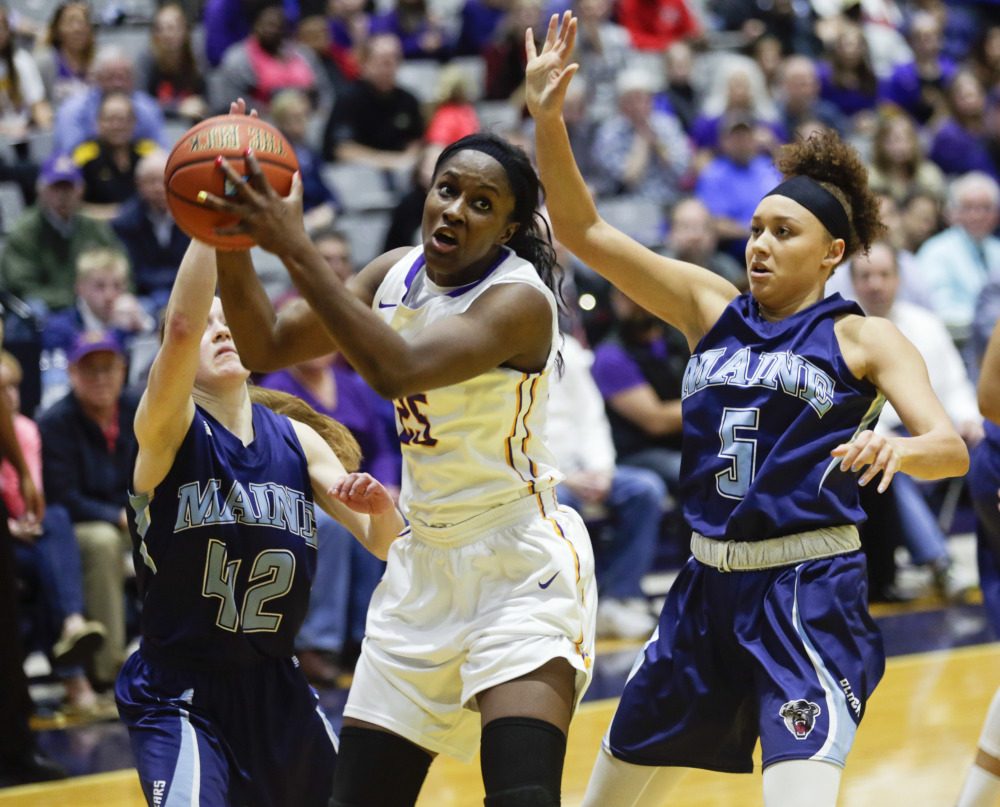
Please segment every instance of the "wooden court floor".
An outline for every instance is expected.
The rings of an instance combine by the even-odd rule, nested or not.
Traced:
[[[953,805],[974,750],[986,708],[1000,681],[1000,643],[893,658],[888,661],[886,674],[869,705],[869,709],[855,741],[841,789],[840,807],[949,807]],[[76,778],[63,783],[0,790],[0,807],[145,807],[133,770]],[[579,806],[600,740],[614,711],[615,701],[597,701],[584,704],[571,729],[564,781],[564,806]],[[670,801],[671,807],[716,807],[722,805],[761,806],[759,769],[753,776],[731,776],[694,771],[688,774]],[[441,757],[434,763],[417,807],[478,807],[483,797],[478,761],[468,766]],[[809,804],[808,794],[803,794],[803,805]]]

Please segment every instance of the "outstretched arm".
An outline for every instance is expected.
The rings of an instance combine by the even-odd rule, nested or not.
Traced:
[[[692,348],[721,314],[727,304],[740,293],[735,286],[711,272],[695,265],[658,256],[600,218],[573,156],[562,114],[562,105],[568,85],[578,66],[568,62],[573,50],[577,20],[566,11],[560,24],[556,15],[551,18],[543,50],[537,54],[531,30],[526,33],[527,65],[527,105],[535,121],[535,145],[540,177],[546,191],[547,207],[556,238],[584,262],[650,311],[682,331]]]
[[[193,239],[180,265],[166,309],[162,344],[150,370],[148,381],[135,416],[135,431],[139,447],[132,483],[136,492],[149,492],[166,477],[193,418],[195,409],[191,395],[199,363],[200,345],[207,324],[216,285],[215,255],[212,248]]]
[[[312,428],[295,420],[290,420],[306,455],[315,502],[351,532],[361,544],[382,560],[386,559],[389,547],[405,525],[389,494],[379,482],[367,474],[348,474],[332,449]]]

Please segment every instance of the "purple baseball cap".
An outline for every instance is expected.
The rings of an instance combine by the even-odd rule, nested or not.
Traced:
[[[76,335],[67,356],[69,363],[76,363],[89,354],[101,351],[109,351],[123,357],[123,351],[119,341],[108,331],[84,331]]]
[[[69,182],[73,184],[82,184],[83,180],[82,172],[69,155],[63,154],[57,154],[49,157],[42,166],[40,173],[40,180],[43,185],[47,186],[61,182]]]

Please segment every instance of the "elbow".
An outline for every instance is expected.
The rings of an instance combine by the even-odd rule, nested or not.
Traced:
[[[376,394],[387,400],[395,400],[426,390],[414,383],[413,379],[387,368],[379,367],[374,372],[362,375]]]
[[[175,309],[169,311],[163,324],[162,341],[175,343],[192,342],[200,342],[205,330],[205,322],[196,322],[187,312]]]
[[[955,459],[956,468],[953,474],[955,476],[964,476],[968,473],[970,466],[970,457],[968,448],[962,439],[958,436],[955,451],[956,454]]]

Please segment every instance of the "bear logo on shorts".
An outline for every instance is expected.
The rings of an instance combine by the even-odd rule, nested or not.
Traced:
[[[802,699],[785,703],[779,710],[779,715],[784,719],[785,725],[797,740],[803,740],[807,738],[815,726],[815,719],[822,712],[817,704]]]

